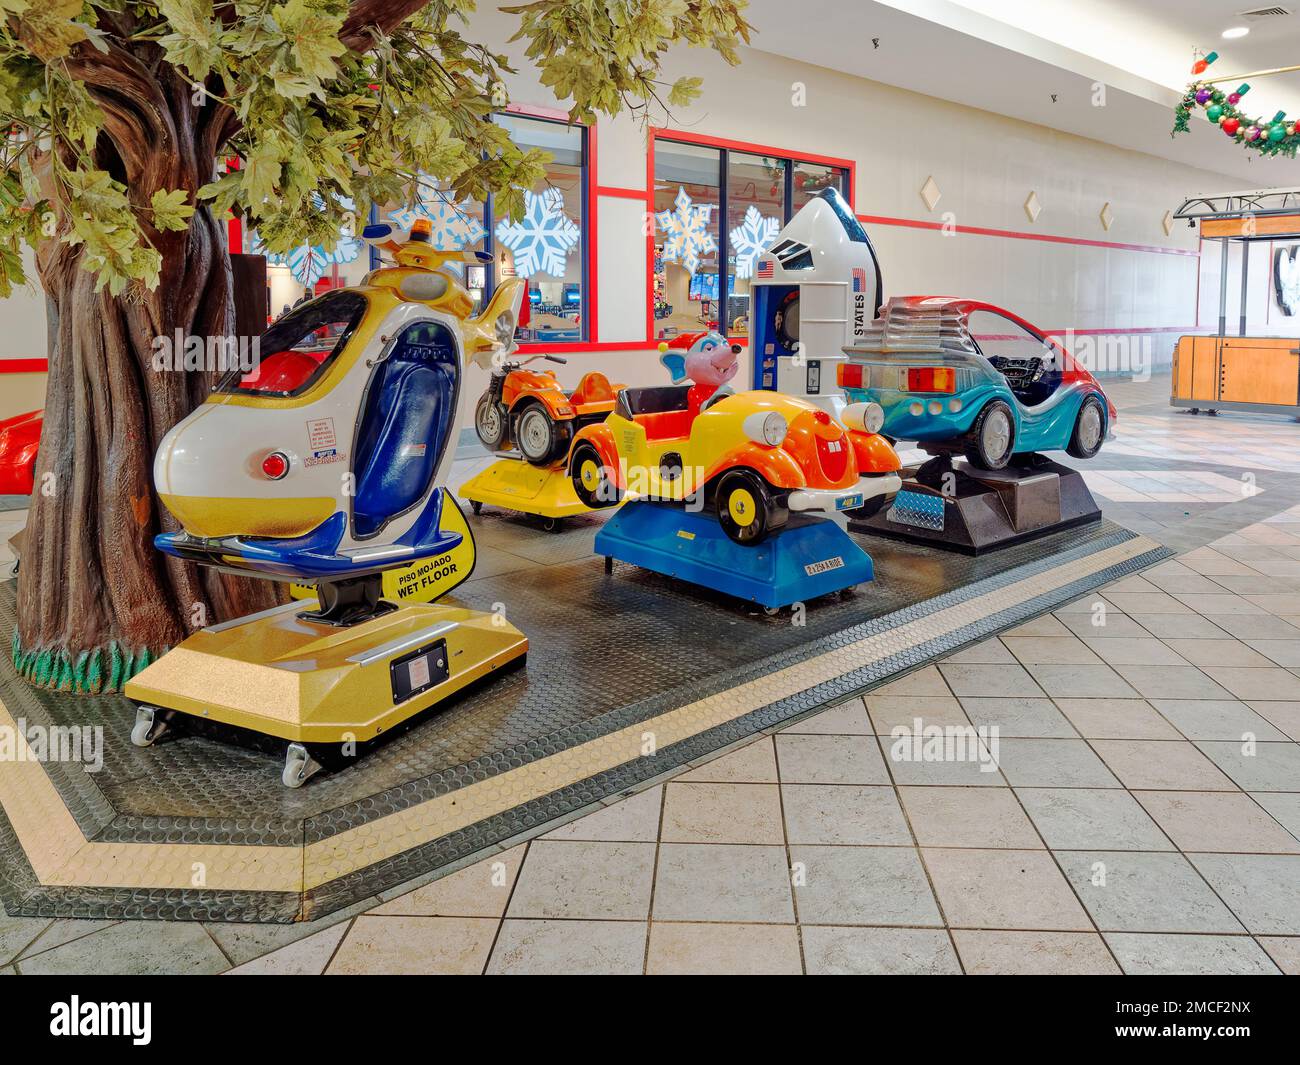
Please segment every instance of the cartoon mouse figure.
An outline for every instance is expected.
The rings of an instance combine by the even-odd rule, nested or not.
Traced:
[[[660,361],[670,372],[674,385],[689,379],[692,383],[688,396],[689,408],[693,414],[697,414],[705,402],[737,374],[739,367],[738,355],[741,350],[740,345],[733,345],[721,334],[714,332],[697,332],[678,335],[671,342],[659,344]]]

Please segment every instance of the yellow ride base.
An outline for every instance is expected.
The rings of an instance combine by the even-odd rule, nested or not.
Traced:
[[[368,741],[463,688],[526,654],[528,643],[524,634],[497,615],[437,604],[405,604],[377,618],[345,628],[303,620],[297,615],[316,606],[311,600],[302,600],[197,632],[143,670],[127,683],[125,693],[131,700],[301,743],[331,744]]]
[[[458,494],[476,504],[484,504],[555,519],[586,513],[590,511],[578,498],[563,463],[542,469],[520,459],[501,459],[464,484]]]

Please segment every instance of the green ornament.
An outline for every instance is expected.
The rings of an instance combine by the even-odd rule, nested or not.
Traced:
[[[1281,123],[1271,126],[1268,132],[1268,139],[1273,142],[1277,142],[1282,141],[1286,134],[1284,126]]]
[[[1207,108],[1206,113],[1208,120],[1215,123],[1219,122],[1223,114],[1223,108],[1216,104]]]
[[[1211,99],[1216,104],[1222,104],[1226,98],[1224,92],[1216,90],[1212,95]]]

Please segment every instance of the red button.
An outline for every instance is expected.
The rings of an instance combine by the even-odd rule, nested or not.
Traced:
[[[265,457],[262,462],[262,470],[269,479],[281,479],[288,473],[290,463],[287,456],[279,452],[273,452]]]

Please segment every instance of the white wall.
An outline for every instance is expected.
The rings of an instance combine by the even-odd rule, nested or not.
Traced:
[[[737,69],[703,49],[678,49],[667,57],[667,78],[689,73],[704,78],[704,94],[696,105],[651,117],[652,124],[787,150],[856,160],[856,211],[861,214],[1117,243],[1196,251],[1196,234],[1181,224],[1165,235],[1161,218],[1187,195],[1236,189],[1241,181],[747,48]],[[1211,253],[1199,261],[1191,256],[963,233],[955,235],[891,225],[871,225],[870,232],[880,257],[886,294],[937,293],[978,296],[1005,306],[1045,329],[1170,330],[1134,334],[1156,362],[1167,362],[1178,333],[1195,324],[1199,273],[1202,293],[1201,324],[1212,329],[1215,317],[1205,307],[1218,291],[1205,277],[1218,266]],[[600,312],[592,339],[606,345],[643,342],[647,283],[641,201],[607,196],[599,198],[596,265]],[[642,190],[646,180],[646,132],[635,120],[625,117],[597,124],[597,184]],[[491,7],[474,15],[466,35],[508,54],[520,72],[507,80],[514,102],[555,107],[557,101],[538,82],[519,44],[505,44],[516,23]],[[651,346],[632,351],[573,352],[558,376],[571,385],[587,369],[600,368],[624,383],[655,383],[663,373]],[[0,304],[0,357],[44,355],[44,311],[34,292]],[[471,368],[462,392],[466,414],[487,381],[484,372]],[[934,213],[927,211],[918,190],[931,174],[943,193]],[[1032,189],[1044,207],[1035,223],[1026,218],[1022,205]],[[1107,201],[1115,217],[1112,228],[1104,231],[1098,215]],[[797,82],[803,84],[805,107],[792,102]]]

